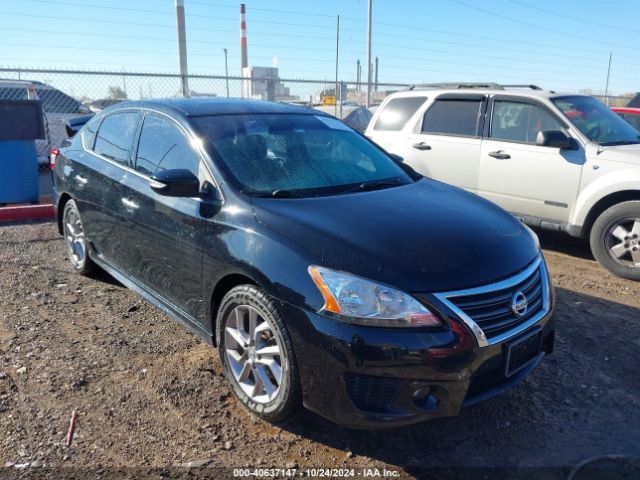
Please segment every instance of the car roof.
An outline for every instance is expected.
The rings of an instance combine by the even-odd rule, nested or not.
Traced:
[[[418,97],[416,96],[434,97],[446,94],[469,95],[506,95],[542,98],[550,98],[569,95],[582,95],[580,94],[561,94],[557,92],[548,90],[542,90],[523,88],[434,88],[426,88],[416,87],[416,88],[395,92],[390,95],[394,98],[403,97]]]
[[[135,101],[126,101],[120,102],[104,110],[105,112],[124,108],[147,108],[177,113],[190,117],[214,115],[235,114],[244,114],[275,113],[284,114],[288,113],[326,115],[321,112],[300,106],[261,100],[233,98],[209,97],[198,97],[196,98],[170,98]]]

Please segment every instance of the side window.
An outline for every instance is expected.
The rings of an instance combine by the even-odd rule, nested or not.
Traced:
[[[442,99],[436,101],[427,111],[423,118],[422,129],[422,133],[427,133],[460,136],[478,136],[478,127],[480,107],[482,103],[481,99]]]
[[[124,112],[112,114],[106,117],[99,128],[95,141],[94,152],[105,157],[125,165],[129,164],[130,151],[132,146],[135,133],[137,129],[139,116],[137,112]]]
[[[171,169],[188,169],[197,176],[199,172],[199,157],[194,150],[185,134],[172,121],[154,114],[146,114],[139,141],[136,162],[136,170],[147,175],[151,175],[159,171]]]
[[[540,106],[522,102],[497,100],[494,104],[493,108],[492,121],[489,137],[499,140],[505,140],[517,142],[535,144],[538,133],[542,130],[562,130],[563,126],[548,112]]]
[[[83,144],[86,150],[93,150],[95,141],[96,133],[102,119],[101,116],[97,118],[93,118],[90,122],[89,121],[83,131]]]
[[[375,123],[374,130],[393,131],[398,131],[402,129],[406,123],[427,99],[427,97],[419,96],[421,97],[406,97],[396,98],[389,101]]]

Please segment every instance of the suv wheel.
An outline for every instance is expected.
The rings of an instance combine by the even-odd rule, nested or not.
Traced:
[[[84,228],[78,207],[74,200],[69,200],[65,205],[63,213],[63,230],[68,259],[76,271],[81,274],[87,274],[95,269],[95,265],[88,255]]]
[[[628,201],[613,206],[603,212],[596,220],[591,230],[590,239],[591,250],[594,256],[603,266],[616,275],[624,278],[640,281],[640,201]]]
[[[217,319],[220,343],[220,356],[226,377],[231,384],[236,397],[253,413],[267,421],[274,422],[284,420],[301,404],[301,390],[296,361],[291,340],[285,325],[275,305],[263,290],[253,285],[242,285],[232,289],[222,300]]]

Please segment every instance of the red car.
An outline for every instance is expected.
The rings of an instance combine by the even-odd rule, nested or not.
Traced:
[[[640,108],[628,107],[611,107],[611,110],[615,112],[635,128],[640,131]]]

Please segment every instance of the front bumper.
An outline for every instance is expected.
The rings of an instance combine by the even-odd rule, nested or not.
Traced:
[[[470,331],[454,316],[451,320],[458,328],[458,334],[449,328],[428,331],[422,330],[367,327],[349,324],[283,303],[279,304],[293,340],[303,389],[303,400],[305,407],[337,423],[354,428],[381,428],[407,425],[441,417],[454,416],[463,408],[496,395],[514,386],[525,378],[554,347],[553,301],[549,312],[530,328],[542,329],[543,340],[541,350],[522,370],[507,379],[504,374],[505,361],[502,342],[480,348]],[[528,329],[512,338],[527,334]]]

